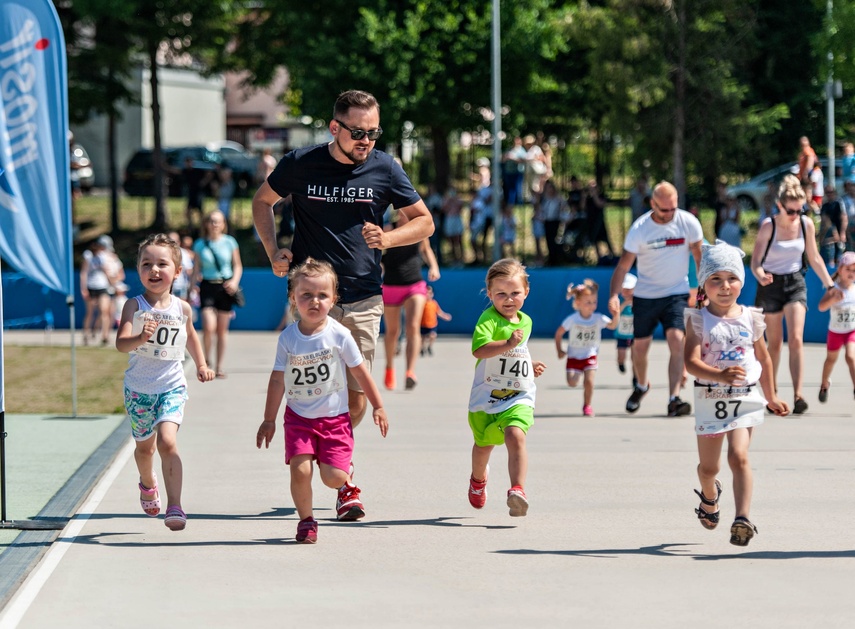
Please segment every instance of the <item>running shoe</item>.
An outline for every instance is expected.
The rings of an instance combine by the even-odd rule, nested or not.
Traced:
[[[672,417],[685,416],[691,414],[691,405],[687,402],[683,401],[680,397],[676,397],[668,403],[667,416]]]
[[[636,412],[639,408],[641,399],[645,396],[649,389],[649,385],[647,390],[642,389],[635,383],[632,393],[628,399],[625,407],[627,412],[632,413]]]
[[[584,405],[582,410],[583,416],[590,417],[594,417],[595,415],[594,411],[591,405]]]
[[[317,540],[318,523],[313,517],[309,517],[302,520],[298,523],[297,531],[295,539],[298,543],[314,544]]]
[[[509,508],[509,515],[513,517],[522,517],[526,515],[529,505],[525,494],[522,487],[517,485],[508,490],[507,499],[507,505]]]
[[[396,382],[395,373],[394,369],[387,368],[385,371],[385,376],[384,381],[385,387],[389,390],[394,390],[396,386]]]
[[[486,470],[484,479],[480,481],[475,480],[474,478],[470,477],[468,495],[470,504],[477,509],[483,508],[486,502],[487,496],[486,488],[489,472],[489,465]]]
[[[357,486],[347,483],[338,490],[338,496],[336,505],[337,519],[341,521],[353,521],[358,520],[365,516],[364,506],[360,500],[360,495],[361,491]]]

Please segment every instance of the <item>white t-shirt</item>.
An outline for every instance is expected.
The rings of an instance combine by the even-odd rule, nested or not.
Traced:
[[[638,280],[634,293],[635,297],[653,299],[689,293],[688,272],[691,244],[699,242],[704,238],[700,222],[691,213],[678,209],[670,222],[663,224],[654,223],[651,210],[644,214],[633,223],[625,239],[624,249],[637,256]]]
[[[838,282],[834,285],[843,292],[844,296],[843,300],[834,304],[830,309],[829,330],[833,332],[845,334],[855,330],[855,284],[853,284],[847,289],[842,288]]]
[[[755,356],[754,343],[763,337],[766,328],[764,316],[759,308],[742,306],[741,314],[733,318],[724,318],[713,315],[706,309],[685,308],[684,313],[684,320],[687,327],[691,326],[701,341],[701,360],[706,364],[721,370],[729,366],[740,366],[746,371],[745,382],[734,383],[738,386],[753,385],[758,382],[762,373],[762,365]],[[717,385],[718,383],[698,378],[699,383]]]
[[[298,323],[292,323],[280,334],[273,371],[284,371],[286,389],[287,405],[297,414],[306,418],[333,417],[348,412],[348,392],[344,366],[355,367],[363,362],[363,358],[349,330],[333,319],[327,317],[327,325],[319,332],[308,337],[299,330]]]
[[[583,318],[579,312],[575,312],[565,318],[560,327],[568,332],[568,343],[566,349],[568,359],[584,359],[597,355],[601,339],[601,330],[611,324],[611,319],[605,315],[595,312],[588,318]]]

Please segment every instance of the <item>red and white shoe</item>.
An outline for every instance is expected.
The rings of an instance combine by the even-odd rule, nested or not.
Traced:
[[[361,491],[357,486],[347,483],[338,490],[338,496],[336,505],[337,519],[341,521],[353,521],[358,520],[365,516],[364,506],[360,500],[360,495]]]
[[[468,496],[470,504],[477,509],[483,508],[486,502],[487,496],[486,488],[489,472],[489,466],[487,466],[484,479],[481,482],[476,480],[470,476]]]
[[[509,514],[513,517],[521,517],[526,516],[529,505],[528,501],[522,487],[517,485],[513,487],[508,491],[507,500],[507,505],[509,508]]]
[[[295,540],[299,543],[313,544],[317,542],[318,522],[312,517],[308,517],[308,518],[301,520],[298,524]]]

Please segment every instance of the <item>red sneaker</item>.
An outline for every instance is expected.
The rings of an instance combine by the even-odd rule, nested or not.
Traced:
[[[513,487],[508,491],[507,500],[507,505],[509,508],[509,514],[513,517],[522,517],[526,515],[529,505],[525,494],[522,487],[517,485]]]
[[[317,540],[318,523],[313,517],[309,517],[302,520],[298,523],[297,532],[295,538],[298,543],[314,544]]]
[[[387,390],[394,390],[396,386],[395,370],[387,368],[385,371],[384,383]]]
[[[470,476],[468,496],[470,504],[477,509],[483,508],[486,502],[487,496],[486,488],[489,471],[489,466],[488,466],[483,480],[479,481],[476,480]]]
[[[364,507],[360,500],[360,496],[361,490],[354,485],[345,483],[338,491],[338,496],[336,505],[337,519],[341,521],[353,521],[361,519],[365,514]]]

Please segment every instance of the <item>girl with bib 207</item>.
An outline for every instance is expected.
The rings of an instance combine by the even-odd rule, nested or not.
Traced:
[[[735,518],[731,528],[731,544],[746,546],[758,530],[749,519],[753,479],[748,453],[754,427],[762,423],[766,409],[778,415],[785,415],[790,411],[775,393],[771,360],[764,339],[765,321],[760,309],[742,306],[737,303],[745,278],[742,251],[719,240],[715,245],[703,245],[701,262],[698,274],[700,290],[698,304],[708,304],[700,309],[686,309],[685,366],[695,378],[695,429],[700,462],[697,469],[702,490],[696,491],[702,502],[696,510],[701,525],[708,529],[717,528],[720,512],[718,505],[723,486],[716,477],[720,468],[719,460],[725,434],[728,439],[728,462],[733,475]]]
[[[183,420],[184,407],[187,396],[183,363],[185,347],[197,366],[197,379],[202,382],[212,381],[216,373],[207,366],[200,341],[193,327],[190,305],[172,294],[172,285],[181,272],[181,250],[179,244],[164,234],[156,234],[145,239],[139,247],[137,268],[145,293],[128,300],[123,307],[116,343],[118,351],[131,354],[124,381],[125,406],[136,445],[134,456],[140,475],[139,487],[141,507],[148,516],[157,517],[161,509],[161,500],[153,463],[155,450],[160,454],[167,499],[165,523],[172,531],[185,529],[187,517],[181,506],[183,467],[177,448],[177,432]]]

